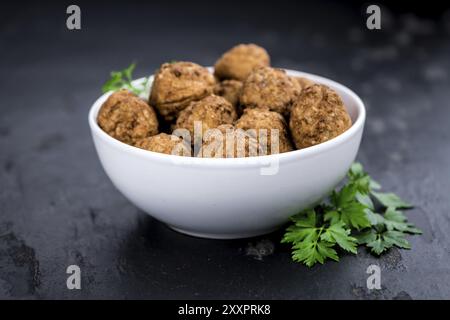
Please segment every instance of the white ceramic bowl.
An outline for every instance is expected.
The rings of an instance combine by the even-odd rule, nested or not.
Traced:
[[[342,98],[353,122],[352,127],[340,136],[321,144],[300,150],[280,154],[246,158],[220,159],[185,157],[156,153],[130,146],[111,137],[98,126],[96,120],[99,109],[110,93],[104,94],[93,105],[89,114],[89,122],[95,146],[104,169],[116,188],[137,207],[176,230],[191,235],[209,238],[227,239],[249,237],[271,232],[287,221],[290,216],[322,199],[342,180],[356,156],[362,135],[365,119],[365,108],[360,98],[353,92],[344,86],[331,80],[311,74],[287,70],[290,75],[307,77],[316,82],[324,84],[336,90]]]

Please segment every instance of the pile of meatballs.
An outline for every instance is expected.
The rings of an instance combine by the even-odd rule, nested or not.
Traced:
[[[201,157],[244,157],[287,152],[316,145],[336,137],[348,129],[352,123],[341,98],[334,90],[324,85],[315,83],[306,78],[289,76],[284,70],[271,67],[269,55],[265,49],[254,44],[240,44],[226,52],[216,61],[213,74],[206,68],[191,62],[181,62],[165,63],[156,71],[148,101],[142,99],[128,90],[122,89],[111,94],[101,107],[98,116],[98,124],[110,136],[132,146],[159,153]],[[239,139],[243,139],[244,143],[229,143]],[[273,136],[277,138],[278,144],[273,144]],[[268,135],[259,135],[263,130]],[[202,133],[198,139],[198,128]],[[278,134],[271,135],[272,130]]]

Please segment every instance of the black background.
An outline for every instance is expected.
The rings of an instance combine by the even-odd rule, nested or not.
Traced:
[[[397,1],[395,7],[382,5],[382,30],[370,31],[365,28],[365,4],[357,1],[343,2],[322,1],[302,2],[275,1],[266,3],[253,1],[199,2],[113,2],[109,1],[39,2],[0,4],[0,298],[167,298],[204,299],[215,298],[314,299],[369,299],[450,298],[450,220],[449,216],[450,162],[450,11],[439,2],[421,7]],[[358,256],[344,256],[339,264],[332,262],[309,269],[291,261],[289,247],[279,244],[281,232],[255,239],[219,241],[192,238],[174,232],[131,205],[112,185],[102,170],[92,143],[87,123],[87,113],[111,70],[124,68],[133,61],[139,62],[135,77],[150,75],[163,61],[188,60],[211,66],[222,52],[240,42],[254,42],[265,47],[271,54],[273,65],[319,74],[341,82],[360,94],[368,110],[366,128],[358,158],[387,191],[394,191],[417,206],[407,214],[424,232],[423,236],[411,237],[412,251],[394,249],[379,259],[362,250]],[[82,30],[70,32],[66,27],[66,7],[72,3],[80,5],[82,13]],[[82,272],[82,290],[67,291],[65,268],[71,264],[80,265]],[[377,263],[382,269],[382,290],[366,290],[366,267]]]

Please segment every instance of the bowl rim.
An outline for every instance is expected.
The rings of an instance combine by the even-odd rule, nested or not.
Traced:
[[[205,167],[222,167],[226,168],[233,167],[255,167],[266,166],[274,161],[284,162],[313,157],[321,153],[336,147],[348,141],[363,129],[366,116],[366,112],[364,104],[359,96],[353,91],[347,87],[333,80],[313,74],[289,69],[283,69],[291,76],[296,76],[305,77],[317,82],[331,87],[345,93],[355,102],[357,109],[357,116],[351,127],[343,133],[325,142],[309,147],[278,154],[240,158],[212,158],[190,157],[166,154],[146,150],[135,147],[122,142],[110,136],[100,128],[96,120],[101,106],[108,96],[112,94],[112,91],[106,92],[95,100],[89,111],[88,120],[92,135],[97,137],[114,148],[118,149],[131,155],[154,161],[192,166]],[[134,80],[134,82],[142,82],[144,78]]]

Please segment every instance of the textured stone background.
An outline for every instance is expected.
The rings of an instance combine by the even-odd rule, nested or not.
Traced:
[[[303,298],[385,299],[450,298],[450,165],[450,12],[443,8],[423,10],[406,5],[383,10],[382,31],[372,32],[365,29],[364,8],[354,1],[347,4],[314,1],[315,5],[278,1],[274,4],[224,2],[220,4],[207,3],[191,5],[173,2],[112,4],[76,1],[82,8],[82,31],[70,32],[65,27],[65,9],[69,2],[2,5],[0,19],[0,298]],[[136,77],[151,74],[162,62],[183,59],[210,66],[224,50],[239,42],[256,42],[267,48],[275,65],[319,74],[342,82],[360,94],[368,108],[367,125],[359,156],[368,171],[388,190],[394,191],[417,206],[407,214],[424,232],[423,236],[410,238],[413,249],[409,251],[392,250],[379,260],[363,250],[358,256],[344,256],[340,262],[308,269],[291,261],[288,247],[279,244],[281,234],[277,233],[259,238],[233,241],[215,241],[192,238],[175,233],[134,207],[116,190],[103,172],[92,144],[87,122],[87,114],[110,70],[126,67],[131,61],[139,62]],[[76,263],[82,268],[82,291],[67,291],[65,268]],[[382,290],[369,292],[366,288],[366,267],[376,263],[382,268]]]

